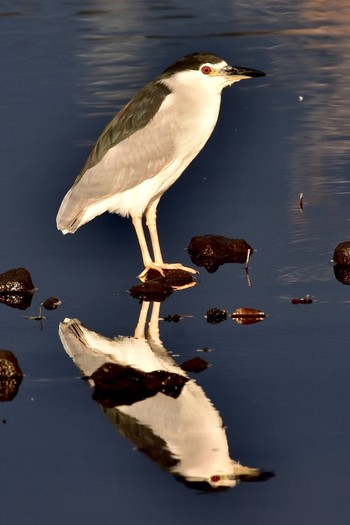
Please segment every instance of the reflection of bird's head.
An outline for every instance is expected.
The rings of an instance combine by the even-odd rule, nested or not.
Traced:
[[[211,53],[193,53],[182,58],[177,61],[160,75],[157,80],[165,83],[175,94],[181,90],[191,90],[194,96],[200,98],[204,96],[220,94],[223,88],[241,80],[266,75],[261,71],[235,66],[230,66],[222,59],[216,55]]]

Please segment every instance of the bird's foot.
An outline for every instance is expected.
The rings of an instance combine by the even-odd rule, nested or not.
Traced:
[[[158,271],[164,278],[166,270],[179,270],[193,274],[199,273],[198,271],[192,268],[184,266],[180,263],[156,263],[152,262],[152,263],[147,264],[145,268],[142,273],[137,276],[141,281],[145,281],[147,274],[149,270],[153,270]]]
[[[196,274],[199,273],[198,271],[190,267],[187,267],[183,265],[180,263],[163,263],[159,266],[161,266],[162,270],[179,270],[187,272],[192,274]]]

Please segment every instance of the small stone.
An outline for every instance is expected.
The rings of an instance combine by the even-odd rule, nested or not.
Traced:
[[[45,309],[49,310],[53,310],[55,309],[62,304],[62,301],[53,296],[51,296],[42,303],[42,305]]]
[[[216,308],[211,308],[213,309],[208,310],[206,314],[206,318],[208,323],[213,324],[217,324],[227,319],[227,311]]]

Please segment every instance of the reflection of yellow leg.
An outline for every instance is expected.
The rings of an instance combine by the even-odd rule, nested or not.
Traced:
[[[161,345],[161,343],[159,333],[159,325],[160,309],[161,303],[159,302],[154,302],[152,308],[151,314],[148,327],[148,338],[149,338],[156,343],[160,345]]]
[[[143,301],[142,304],[139,317],[138,323],[135,329],[134,336],[136,338],[140,338],[145,339],[146,337],[145,332],[145,328],[147,317],[150,302]]]

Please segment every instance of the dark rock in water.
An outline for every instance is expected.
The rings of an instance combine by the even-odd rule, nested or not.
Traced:
[[[7,350],[0,350],[0,401],[10,401],[16,396],[23,377],[23,374],[21,370],[17,360],[13,353]]]
[[[180,365],[181,369],[187,372],[191,372],[198,373],[203,371],[207,369],[209,365],[206,361],[199,357],[195,357],[184,362]]]
[[[29,272],[24,268],[16,268],[0,274],[0,302],[12,307],[24,310],[30,306],[35,289]]]
[[[337,264],[335,265],[334,266],[334,274],[336,279],[341,283],[345,285],[350,285],[350,265],[345,265]]]
[[[42,305],[45,309],[49,310],[53,310],[55,309],[62,304],[62,301],[53,296],[51,296],[42,303]]]
[[[215,308],[211,308],[213,309],[208,310],[206,314],[206,318],[208,323],[213,324],[217,324],[227,319],[227,311]]]
[[[199,266],[204,266],[209,273],[213,273],[222,265],[226,263],[244,263],[247,261],[248,251],[251,255],[254,251],[249,244],[243,239],[233,239],[216,235],[206,235],[204,236],[197,236],[192,238],[188,247],[188,252],[193,263]]]
[[[336,246],[333,257],[333,259],[336,264],[345,265],[350,265],[350,241],[345,241],[340,243]]]
[[[17,268],[8,271],[4,273],[0,274],[0,293],[14,293],[34,292],[34,286],[29,272],[24,268]]]
[[[196,281],[190,273],[183,270],[165,270],[163,276],[157,270],[148,270],[146,277],[146,281],[141,284],[133,286],[129,290],[130,295],[134,298],[144,301],[151,301],[162,302],[176,289],[184,288],[195,285]]]
[[[172,398],[177,398],[180,394],[184,385],[189,379],[178,374],[160,370],[147,373],[136,369],[132,367],[111,363],[106,363],[96,370],[91,376],[95,386],[94,391],[93,398],[105,407],[109,407],[125,405],[130,405],[134,403],[154,396],[160,392]]]
[[[295,305],[298,304],[312,304],[313,302],[313,300],[311,296],[309,295],[304,296],[306,297],[298,298],[293,298],[291,299],[291,303]]]

